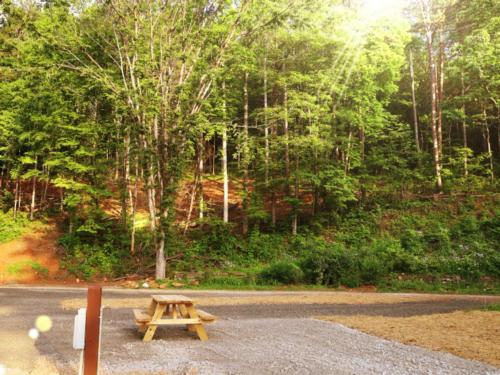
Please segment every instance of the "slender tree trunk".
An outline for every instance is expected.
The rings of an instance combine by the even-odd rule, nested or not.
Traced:
[[[248,201],[249,199],[248,184],[249,170],[248,172],[249,164],[249,148],[248,139],[249,135],[248,131],[249,121],[249,106],[248,87],[248,83],[249,73],[245,71],[244,76],[244,106],[243,141],[243,166],[244,170],[243,185],[243,195],[242,229],[243,235],[246,235],[248,232]]]
[[[267,87],[268,83],[267,70],[267,45],[264,60],[264,78],[263,82],[264,90],[264,115],[265,149],[265,184],[267,188],[269,185],[269,159],[270,155],[269,144],[269,135],[268,112],[268,91]]]
[[[63,213],[64,211],[64,188],[60,188],[60,212]]]
[[[131,217],[132,221],[131,225],[130,244],[130,253],[135,255],[135,245],[136,223],[137,202],[138,192],[139,170],[139,162],[138,157],[136,161],[135,174],[134,189],[131,198],[131,206],[132,210]]]
[[[441,164],[439,140],[437,118],[437,80],[436,67],[433,50],[433,33],[431,27],[430,15],[431,11],[428,2],[421,0],[420,1],[421,8],[426,30],[426,37],[428,56],[430,86],[431,102],[431,124],[433,144],[433,152],[435,172],[436,181],[436,185],[438,192],[442,192],[443,185],[441,172],[442,168]]]
[[[286,184],[285,186],[286,194],[289,194],[289,189],[290,169],[289,146],[289,130],[288,107],[288,88],[285,82],[284,91],[284,99],[283,103],[284,107],[284,127],[285,149],[285,170]]]
[[[14,202],[13,215],[15,221],[17,219],[17,215],[20,199],[20,187],[19,178],[16,178],[15,189]]]
[[[36,205],[36,192],[37,180],[36,176],[33,176],[32,181],[32,192],[31,196],[30,215],[30,219],[31,221],[34,220],[34,213]]]
[[[413,60],[413,53],[411,49],[409,56],[410,64],[411,87],[412,95],[413,118],[414,126],[415,144],[417,153],[420,153],[419,129],[416,98],[415,87],[415,78]]]
[[[197,193],[198,181],[198,164],[196,164],[195,169],[195,174],[190,196],[190,201],[184,230],[184,234],[186,234],[190,224],[192,213],[194,208],[194,204],[196,197]]]
[[[197,163],[198,173],[198,192],[197,194],[199,198],[199,218],[202,219],[204,218],[205,203],[204,202],[203,178],[204,166],[204,149],[203,136],[200,137],[198,144],[198,159]]]
[[[489,159],[490,175],[491,180],[494,181],[494,173],[493,154],[491,144],[490,131],[488,123],[487,115],[486,110],[484,107],[483,109],[484,124],[485,134],[485,139],[487,147],[487,151]]]
[[[467,147],[468,149],[467,134],[466,109],[465,104],[465,92],[464,75],[462,71],[461,78],[461,83],[462,105],[462,113],[463,117],[462,122],[463,146],[464,148],[464,176],[468,178],[468,156],[467,151],[468,153]]]
[[[229,220],[229,185],[228,180],[227,157],[227,126],[226,103],[226,98],[225,94],[226,92],[225,81],[223,81],[222,86],[223,93],[224,97],[223,106],[223,119],[222,142],[222,163],[223,185],[223,220],[226,224]]]
[[[271,224],[273,229],[277,228],[276,227],[277,220],[276,215],[276,192],[273,190],[271,194]]]
[[[215,171],[216,153],[216,140],[214,135],[213,151],[212,154],[212,176],[215,176]]]
[[[438,115],[438,122],[437,126],[438,136],[438,141],[440,157],[442,160],[443,152],[443,129],[442,110],[442,106],[444,98],[444,69],[445,63],[444,46],[444,42],[443,31],[441,30],[439,34],[440,41],[439,42],[439,75],[438,82],[439,80],[438,93],[437,105]]]
[[[298,203],[299,196],[299,179],[298,175],[299,171],[299,158],[297,154],[295,162],[295,168],[294,189],[294,197]],[[294,213],[292,223],[292,235],[295,236],[297,235],[298,221],[298,204],[297,205],[294,209]]]
[[[350,151],[352,140],[352,129],[349,129],[348,140],[347,148],[345,152],[344,161],[344,170],[346,176],[349,172],[350,166]]]
[[[41,207],[44,207],[47,201],[48,185],[49,187],[50,181],[50,169],[47,168],[47,177],[44,183],[43,193],[42,196],[40,204]]]

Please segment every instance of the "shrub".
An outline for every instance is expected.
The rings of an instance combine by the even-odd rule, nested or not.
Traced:
[[[224,222],[218,218],[210,217],[201,221],[199,227],[191,233],[191,238],[197,243],[196,246],[197,250],[205,256],[216,258],[233,259],[241,257],[241,251],[242,247],[239,241],[232,232],[232,224]]]
[[[257,230],[253,230],[250,234],[248,240],[246,252],[247,256],[253,258],[257,260],[266,262],[271,261],[277,259],[284,254],[285,251],[284,240],[282,236],[275,234],[264,234]]]
[[[424,249],[423,238],[422,233],[413,229],[407,229],[401,236],[401,247],[409,253],[416,254],[420,255],[424,253]]]
[[[304,273],[305,279],[308,283],[324,285],[338,285],[344,280],[348,282],[351,286],[356,286],[353,284],[359,284],[359,266],[354,253],[345,250],[341,245],[335,244],[328,248],[315,251],[303,258],[300,265]]]
[[[281,262],[275,263],[266,268],[259,273],[259,278],[261,282],[268,283],[278,283],[287,285],[292,284],[296,284],[300,283],[303,279],[304,274],[300,268],[294,264],[283,261]]]

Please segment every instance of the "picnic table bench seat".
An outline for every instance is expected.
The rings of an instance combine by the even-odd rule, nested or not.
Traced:
[[[147,309],[133,309],[133,311],[136,322],[142,324],[147,323],[151,321],[152,317],[148,312]]]

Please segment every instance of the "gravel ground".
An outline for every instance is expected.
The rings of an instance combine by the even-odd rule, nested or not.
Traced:
[[[104,374],[198,374],[363,374],[500,374],[500,370],[482,363],[463,359],[449,354],[434,352],[381,339],[336,324],[310,319],[314,315],[348,315],[365,314],[405,316],[454,311],[481,305],[481,301],[465,297],[457,300],[392,304],[362,305],[264,305],[210,306],[205,309],[219,316],[219,321],[207,327],[209,338],[208,342],[201,342],[181,327],[160,327],[152,343],[143,343],[134,325],[130,309],[111,309],[104,312],[101,366]],[[29,373],[33,367],[33,358],[20,355],[21,351],[49,359],[54,363],[62,375],[75,375],[80,355],[71,347],[74,312],[60,309],[60,300],[85,296],[85,289],[28,289],[0,288],[0,306],[9,313],[0,317],[0,362]],[[39,314],[46,314],[52,317],[54,324],[50,331],[41,335],[34,345],[24,338]],[[145,292],[105,291],[106,296],[118,297],[145,296]],[[192,296],[237,295],[250,294],[237,292],[197,292],[184,293]],[[21,343],[9,350],[9,340]],[[23,351],[22,345],[32,347]]]
[[[250,320],[224,320],[209,327],[210,341],[202,342],[189,337],[182,328],[162,329],[156,340],[149,344],[136,341],[130,341],[122,345],[120,351],[114,351],[111,357],[105,348],[103,357],[108,358],[102,362],[104,372],[110,374],[122,374],[147,371],[154,372],[167,371],[172,374],[181,374],[192,373],[208,375],[225,374],[313,374],[317,375],[324,374],[454,374],[500,374],[497,370],[481,363],[467,360],[448,354],[434,352],[381,339],[352,330],[343,326],[310,319],[254,319]]]

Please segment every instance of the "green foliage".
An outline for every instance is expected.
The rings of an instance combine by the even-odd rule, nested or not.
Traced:
[[[313,284],[317,284],[329,286],[337,286],[344,282],[350,286],[358,286],[360,282],[359,264],[354,254],[343,247],[339,245],[332,245],[332,246],[314,251],[301,260],[300,266],[304,273],[306,282]]]
[[[25,261],[21,261],[9,264],[6,270],[9,275],[15,276],[19,276],[24,272],[28,270],[33,270],[39,276],[45,278],[49,275],[49,271],[46,267],[35,261],[31,260],[27,260]]]
[[[232,232],[232,224],[224,223],[221,219],[211,217],[201,221],[198,228],[190,234],[193,241],[193,247],[197,248],[196,252],[204,256],[212,257],[216,259],[234,259],[240,257],[242,253],[242,247],[239,240],[237,238]]]
[[[18,213],[18,214],[15,220],[12,212],[10,211],[4,212],[0,211],[0,243],[7,242],[11,240],[15,239],[25,233],[28,229],[33,227],[33,223],[29,221],[27,213]]]
[[[59,243],[65,250],[62,262],[62,267],[72,274],[85,279],[90,279],[94,277],[111,277],[125,273],[132,265],[132,261],[129,250],[129,241],[127,233],[119,224],[109,219],[101,211],[91,211],[89,216],[79,225],[76,231],[72,233],[67,233],[59,238]]]
[[[261,271],[259,275],[259,280],[264,283],[269,284],[275,284],[275,283],[287,285],[294,284],[299,284],[303,279],[304,275],[301,269],[295,264],[284,261],[280,261],[269,266]]]
[[[286,251],[286,246],[284,236],[277,234],[272,234],[262,233],[257,230],[253,230],[250,234],[248,238],[245,250],[248,258],[264,262],[268,261],[272,261],[283,257]]]
[[[482,309],[482,310],[487,311],[499,311],[500,313],[500,303],[492,303],[485,305]]]

